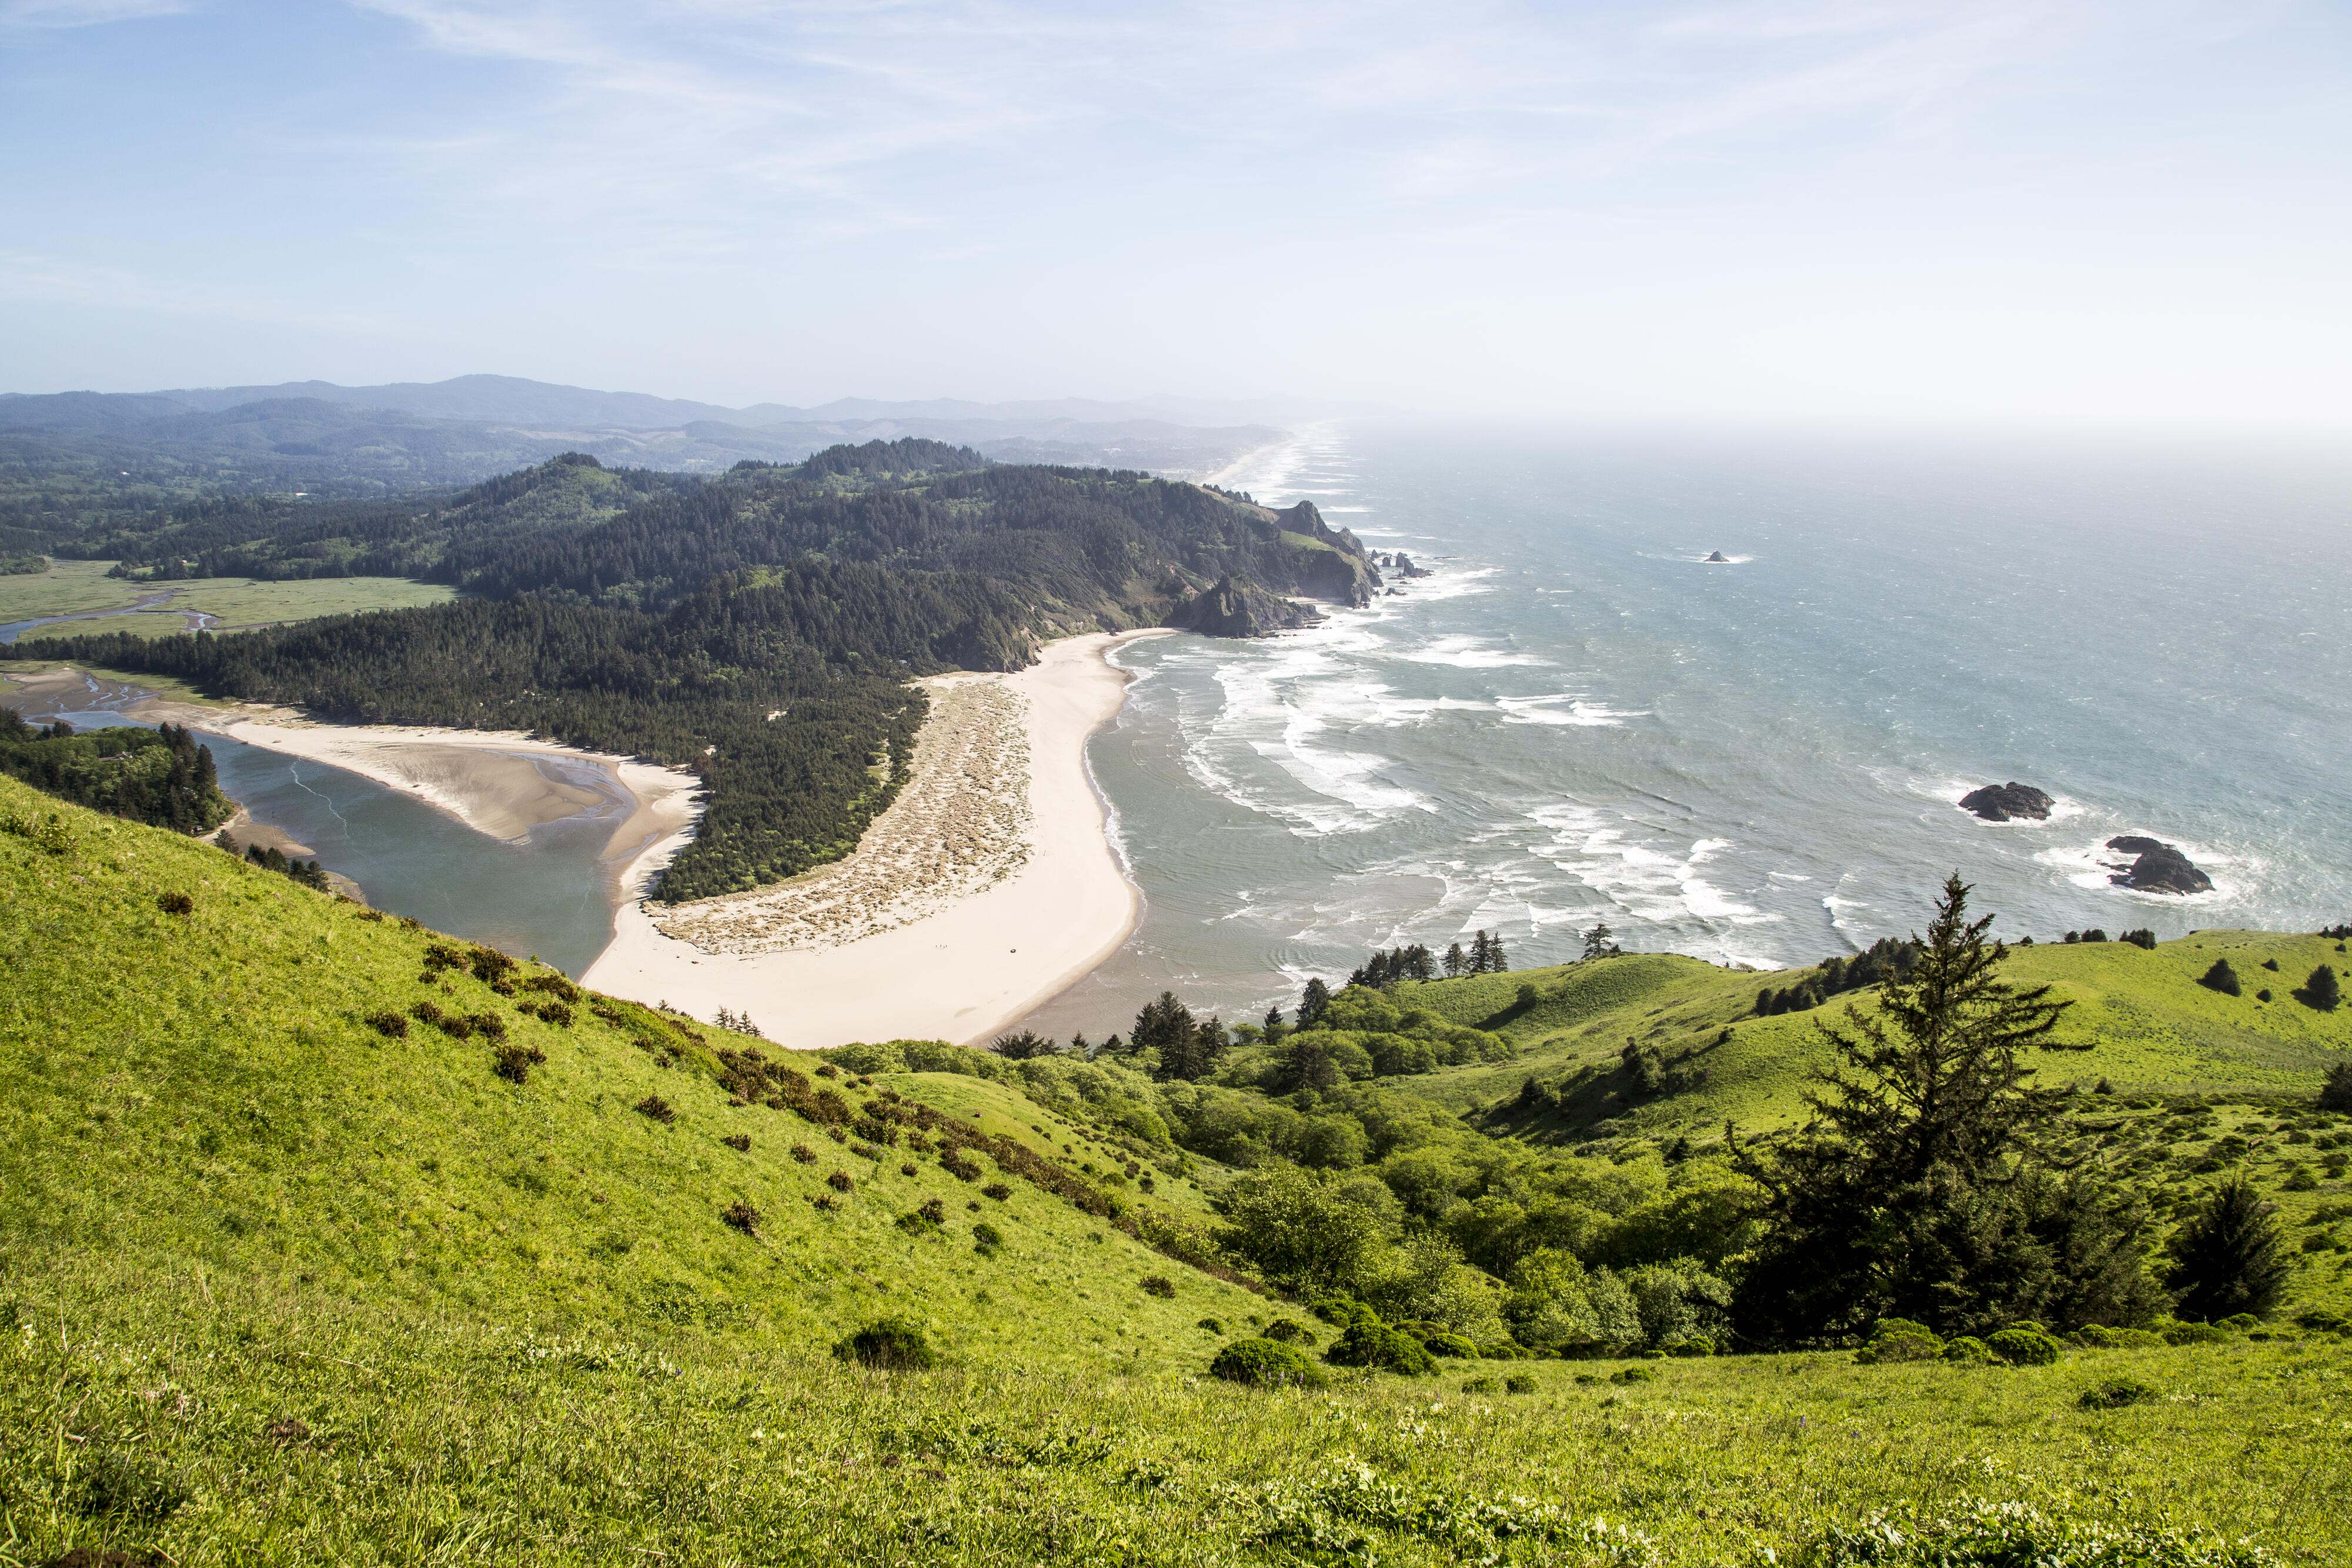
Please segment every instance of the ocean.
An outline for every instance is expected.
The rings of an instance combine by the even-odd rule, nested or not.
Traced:
[[[2337,455],[2027,440],[1960,442],[1352,424],[1311,428],[1226,480],[1275,505],[1305,497],[1377,551],[1404,550],[1433,574],[1309,630],[1243,643],[1179,636],[1130,644],[1118,657],[1137,676],[1120,720],[1095,738],[1089,758],[1148,912],[1118,956],[1027,1022],[1055,1034],[1118,1029],[1160,988],[1233,1019],[1291,1002],[1307,976],[1342,977],[1369,949],[1499,932],[1515,967],[1569,958],[1596,922],[1629,950],[1671,950],[1756,967],[1803,964],[1919,929],[1940,879],[1958,869],[2001,935],[2053,939],[2070,928],[2311,927],[2352,918],[2352,468]],[[2216,883],[2186,899],[2112,886],[2107,838],[2144,832],[2181,847]],[[1989,825],[1956,808],[1967,788],[2015,779],[2059,798],[2050,821]]]

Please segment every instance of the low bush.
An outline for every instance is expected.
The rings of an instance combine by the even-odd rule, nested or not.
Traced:
[[[940,1155],[940,1164],[942,1169],[961,1181],[976,1182],[983,1173],[982,1167],[952,1147],[941,1149]]]
[[[1715,1354],[1715,1343],[1705,1335],[1691,1334],[1685,1337],[1668,1342],[1661,1347],[1667,1355],[1675,1357],[1706,1357]]]
[[[724,1145],[740,1152],[748,1153],[751,1144],[748,1134],[738,1134],[726,1136],[720,1140]]]
[[[1423,1339],[1424,1347],[1432,1356],[1441,1358],[1475,1359],[1478,1355],[1478,1346],[1465,1336],[1450,1333],[1438,1333]]]
[[[974,1224],[972,1233],[976,1250],[985,1256],[992,1256],[1003,1245],[1003,1236],[993,1226],[983,1221]]]
[[[1223,1380],[1257,1387],[1319,1388],[1328,1379],[1297,1346],[1261,1337],[1236,1341],[1221,1349],[1209,1365],[1210,1375]]]
[[[833,1347],[836,1358],[875,1370],[890,1371],[924,1370],[937,1364],[937,1355],[921,1328],[907,1319],[893,1316],[880,1319],[848,1334]]]
[[[1526,1373],[1515,1373],[1507,1375],[1504,1380],[1503,1386],[1506,1393],[1511,1395],[1526,1395],[1536,1391],[1536,1379],[1532,1375]]]
[[[1495,1392],[1497,1386],[1496,1380],[1491,1376],[1480,1375],[1465,1379],[1460,1388],[1464,1394],[1479,1394]]]
[[[2021,1326],[2000,1331],[1985,1340],[1986,1347],[1995,1357],[2011,1365],[2046,1365],[2054,1364],[2059,1358],[2062,1348],[2056,1340],[2038,1328]]]
[[[2129,1377],[2107,1378],[2078,1396],[2077,1404],[2080,1408],[2093,1411],[2116,1409],[2150,1401],[2159,1397],[2158,1391],[2149,1385]]]
[[[1866,1364],[1898,1362],[1936,1360],[1942,1355],[1945,1346],[1943,1340],[1926,1325],[1908,1319],[1885,1318],[1875,1321],[1869,1342],[1856,1354],[1856,1362]]]
[[[497,1049],[493,1068],[497,1075],[519,1085],[525,1082],[532,1067],[542,1064],[546,1060],[544,1052],[537,1047],[513,1043],[502,1043]]]
[[[1172,1299],[1177,1292],[1173,1281],[1164,1276],[1155,1275],[1147,1277],[1139,1281],[1140,1288],[1145,1293],[1161,1299]]]
[[[1326,1354],[1325,1359],[1333,1364],[1388,1371],[1409,1376],[1431,1371],[1432,1357],[1421,1340],[1368,1316],[1351,1322],[1337,1343]]]
[[[1963,1365],[1987,1365],[1994,1362],[1995,1356],[1984,1341],[1975,1336],[1963,1335],[1946,1342],[1940,1354],[1940,1359],[1946,1363]]]
[[[1654,1381],[1660,1375],[1654,1368],[1640,1365],[1634,1365],[1621,1369],[1609,1376],[1608,1381],[1613,1385],[1629,1385]]]
[[[2242,987],[2238,976],[2226,959],[2217,959],[2200,979],[2199,984],[2218,993],[2235,998],[2242,995]]]
[[[805,1164],[814,1163],[817,1157],[815,1152],[804,1144],[794,1144],[790,1152],[790,1156],[795,1163]]]
[[[171,891],[159,894],[156,901],[157,906],[162,912],[175,915],[188,915],[194,912],[194,904],[193,898],[184,892]]]
[[[1278,1319],[1266,1326],[1263,1333],[1265,1337],[1282,1343],[1297,1343],[1307,1347],[1313,1347],[1317,1336],[1301,1323],[1290,1319]]]
[[[1197,1322],[1196,1328],[1222,1336],[1225,1331],[1221,1320],[1213,1317],[1204,1317]]]
[[[2160,1334],[2143,1329],[2122,1329],[2093,1324],[2085,1326],[2070,1336],[2074,1343],[2084,1348],[2100,1349],[2126,1349],[2161,1347],[2165,1342]]]
[[[408,1032],[408,1019],[404,1015],[386,1009],[369,1014],[364,1020],[369,1027],[386,1039],[404,1039]]]
[[[664,1125],[673,1124],[676,1119],[676,1111],[657,1094],[650,1094],[635,1104],[634,1109],[642,1114]]]
[[[835,1191],[845,1195],[854,1191],[856,1185],[855,1179],[849,1173],[840,1170],[835,1170],[825,1178],[826,1184]]]
[[[758,1209],[746,1202],[738,1200],[722,1211],[720,1218],[724,1223],[750,1237],[757,1239],[761,1217]]]
[[[2200,1322],[2174,1322],[2164,1325],[2158,1333],[2166,1344],[2173,1346],[2203,1345],[2228,1343],[2232,1336],[2230,1330],[2218,1323]]]
[[[1003,1183],[992,1183],[982,1188],[983,1196],[999,1202],[1008,1201],[1012,1194],[1011,1188]]]

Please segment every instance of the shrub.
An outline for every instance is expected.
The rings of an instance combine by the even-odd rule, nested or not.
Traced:
[[[1139,1281],[1140,1289],[1147,1294],[1161,1299],[1173,1299],[1176,1293],[1175,1284],[1165,1276],[1155,1275],[1147,1277]]]
[[[2045,1365],[2054,1364],[2059,1358],[2061,1348],[2057,1341],[2045,1333],[2032,1327],[2017,1327],[2000,1331],[1990,1336],[1985,1343],[1990,1353],[2010,1365]]]
[[[2157,1348],[2166,1343],[2161,1335],[2147,1330],[2113,1327],[2094,1324],[2086,1326],[2071,1336],[2075,1343],[2086,1348],[2104,1349]]]
[[[2158,1333],[2166,1344],[2175,1346],[2203,1345],[2229,1343],[2231,1332],[2216,1323],[2201,1322],[2173,1322],[2165,1325]]]
[[[676,1119],[676,1111],[657,1094],[650,1094],[633,1106],[638,1113],[664,1125],[672,1124]]]
[[[1491,1376],[1481,1375],[1465,1379],[1460,1388],[1464,1394],[1483,1394],[1495,1392],[1497,1386],[1496,1380]]]
[[[937,1356],[920,1327],[904,1318],[885,1317],[850,1333],[834,1346],[834,1354],[839,1359],[882,1371],[922,1370],[936,1365]]]
[[[385,1038],[394,1039],[404,1039],[408,1032],[408,1019],[402,1014],[386,1009],[368,1014],[364,1020],[368,1026]]]
[[[910,1163],[902,1163],[898,1168],[900,1176],[912,1177],[919,1174],[918,1167]]]
[[[1311,1348],[1316,1342],[1316,1334],[1295,1320],[1278,1319],[1266,1326],[1263,1333],[1263,1336],[1282,1343],[1294,1343]]]
[[[805,1164],[814,1163],[817,1157],[815,1152],[804,1144],[794,1144],[790,1152],[790,1156],[795,1163]]]
[[[720,1218],[724,1223],[754,1239],[758,1237],[761,1217],[758,1209],[746,1202],[738,1200],[723,1211]]]
[[[1223,1335],[1224,1332],[1224,1327],[1220,1320],[1213,1317],[1204,1317],[1197,1322],[1196,1327],[1214,1334]]]
[[[2319,1110],[2352,1113],[2352,1062],[2340,1061],[2332,1065],[2317,1097],[2317,1106]]]
[[[1297,1346],[1261,1337],[1236,1341],[1220,1349],[1208,1369],[1217,1378],[1251,1386],[1314,1388],[1324,1385],[1328,1377]]]
[[[1939,1358],[1946,1363],[1961,1365],[1985,1365],[1993,1363],[1994,1355],[1984,1341],[1975,1336],[1963,1335],[1956,1337],[1945,1343]]]
[[[1654,1381],[1659,1375],[1654,1368],[1640,1365],[1634,1365],[1621,1369],[1609,1376],[1608,1381],[1612,1384],[1622,1385],[1630,1385]]]
[[[162,912],[175,915],[187,915],[193,913],[194,906],[194,899],[184,892],[170,891],[159,894],[156,901],[157,906]]]
[[[2112,1377],[2103,1381],[2078,1396],[2077,1406],[2084,1410],[2105,1410],[2120,1408],[2158,1398],[2158,1391],[2148,1385],[2130,1377]]]
[[[972,1234],[976,1249],[983,1255],[992,1256],[1003,1246],[1003,1235],[991,1224],[983,1221],[973,1225]]]
[[[1465,1336],[1455,1333],[1441,1332],[1424,1338],[1424,1347],[1432,1356],[1441,1358],[1475,1359],[1479,1355],[1476,1343]]]
[[[2157,946],[2157,938],[2152,930],[2142,928],[2123,932],[2119,941],[2152,951]]]
[[[1505,1392],[1511,1395],[1523,1395],[1534,1393],[1536,1387],[1536,1380],[1532,1375],[1526,1373],[1516,1373],[1506,1375],[1503,1385]]]
[[[982,1188],[983,1196],[999,1202],[1008,1201],[1012,1194],[1011,1188],[1001,1182],[990,1184]]]
[[[63,856],[70,852],[72,845],[71,832],[60,815],[54,812],[40,821],[13,811],[0,818],[0,831],[26,839],[37,848],[53,855]]]
[[[822,1193],[812,1196],[808,1201],[818,1210],[830,1212],[838,1210],[840,1207],[839,1201],[832,1193]]]
[[[836,1169],[825,1178],[826,1184],[835,1190],[845,1195],[854,1191],[856,1185],[854,1177],[847,1172]]]
[[[1867,1364],[1883,1363],[1935,1360],[1944,1353],[1944,1341],[1931,1330],[1916,1321],[1898,1318],[1881,1318],[1874,1322],[1870,1340],[1856,1355],[1857,1362]]]
[[[912,1234],[926,1234],[935,1232],[943,1225],[946,1218],[943,1204],[935,1197],[919,1206],[916,1209],[901,1215],[896,1222],[898,1228]]]
[[[497,1014],[484,1012],[467,1015],[465,1020],[473,1033],[478,1033],[494,1041],[504,1041],[508,1031],[505,1020]]]
[[[520,1085],[526,1082],[531,1067],[545,1063],[545,1053],[536,1047],[506,1043],[498,1046],[493,1071],[499,1076]]]
[[[1433,1361],[1422,1340],[1366,1316],[1351,1323],[1326,1354],[1325,1359],[1336,1365],[1372,1368],[1410,1375],[1429,1372]]]
[[[2217,959],[2198,982],[2208,988],[2232,998],[2242,996],[2242,988],[2237,975],[2226,959]]]
[[[961,1181],[976,1182],[983,1173],[980,1166],[950,1146],[940,1151],[940,1167]]]
[[[1676,1357],[1706,1357],[1715,1354],[1715,1346],[1712,1341],[1705,1335],[1693,1334],[1686,1337],[1670,1342],[1661,1347],[1667,1355]]]
[[[2324,963],[2315,967],[2296,996],[2307,1006],[2318,1010],[2332,1011],[2340,1004],[2341,989],[2336,971]]]
[[[724,1145],[740,1152],[748,1153],[751,1144],[748,1134],[738,1134],[726,1136],[720,1140]]]

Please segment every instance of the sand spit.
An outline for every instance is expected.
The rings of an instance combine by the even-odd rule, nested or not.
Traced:
[[[1084,758],[1087,738],[1119,710],[1128,677],[1105,657],[1116,643],[1144,633],[1084,635],[1050,643],[1035,666],[1009,675],[959,675],[933,683],[934,711],[918,741],[912,779],[848,859],[778,888],[668,908],[636,904],[620,911],[614,942],[584,977],[597,989],[711,1017],[721,1008],[749,1015],[772,1040],[796,1049],[902,1037],[981,1041],[1086,974],[1131,933],[1141,901],[1117,864]]]
[[[662,934],[713,954],[754,954],[836,947],[913,923],[1015,874],[1029,861],[1031,817],[1026,695],[996,676],[963,674],[927,680],[931,706],[915,746],[908,780],[890,807],[871,823],[853,855],[777,886],[647,912]]]

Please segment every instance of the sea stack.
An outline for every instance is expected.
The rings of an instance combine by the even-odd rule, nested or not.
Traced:
[[[2125,835],[2107,840],[2106,848],[2135,857],[2129,865],[2114,865],[2110,883],[2137,891],[2188,895],[2212,890],[2212,880],[2177,848],[2147,836]]]
[[[1705,563],[1711,564],[1729,564],[1727,558],[1719,550],[1715,550],[1707,557]]]
[[[1982,786],[1965,794],[1957,804],[1987,821],[2000,822],[2021,819],[2047,821],[2055,803],[2053,798],[2041,789],[2013,781],[2005,784]]]

